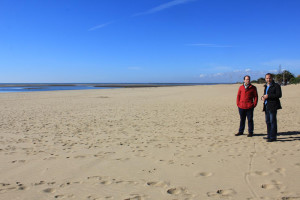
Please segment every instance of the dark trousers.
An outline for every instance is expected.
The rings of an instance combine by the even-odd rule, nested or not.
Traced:
[[[248,133],[253,134],[254,126],[253,118],[253,114],[254,108],[248,109],[243,109],[239,108],[240,120],[239,133],[243,133],[245,128],[245,124],[246,118],[247,116],[248,124]]]
[[[267,126],[267,130],[268,138],[271,139],[277,139],[277,110],[271,111],[270,110],[266,108],[265,113],[265,118]]]

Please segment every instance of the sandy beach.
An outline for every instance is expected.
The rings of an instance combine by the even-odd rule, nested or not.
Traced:
[[[281,102],[283,109],[278,111],[278,142],[268,143],[262,138],[266,136],[266,127],[261,100],[254,112],[254,136],[249,139],[246,135],[235,137],[239,124],[239,116],[236,104],[236,96],[239,85],[214,85],[148,88],[134,88],[64,91],[13,93],[0,93],[0,199],[29,199],[84,199],[88,200],[109,199],[123,200],[142,199],[162,199],[166,200],[187,199],[300,199],[300,85],[291,85],[282,87],[283,96]],[[263,85],[256,85],[260,97],[263,92]]]

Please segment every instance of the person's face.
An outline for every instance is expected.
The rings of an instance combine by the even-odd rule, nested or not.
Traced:
[[[265,78],[266,83],[269,84],[272,82],[272,78],[271,75],[266,75]]]
[[[245,85],[249,85],[250,83],[250,79],[247,75],[244,80]]]

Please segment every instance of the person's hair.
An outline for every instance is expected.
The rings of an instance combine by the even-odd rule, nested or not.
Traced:
[[[245,75],[247,76],[244,76],[244,81],[246,77],[249,77],[249,80],[251,80],[250,76],[249,75]]]
[[[267,77],[265,76],[270,75],[271,78],[273,78],[273,75],[270,73],[268,73],[264,76]]]

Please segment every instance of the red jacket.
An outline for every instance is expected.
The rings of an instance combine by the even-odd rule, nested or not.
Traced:
[[[246,90],[245,87],[246,86],[242,85],[240,86],[238,91],[237,98],[236,102],[238,107],[242,109],[248,109],[256,107],[258,99],[258,97],[257,90],[255,86],[250,84],[250,85]]]

